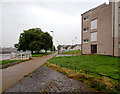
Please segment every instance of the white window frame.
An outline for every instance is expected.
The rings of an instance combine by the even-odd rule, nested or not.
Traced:
[[[98,19],[95,19],[91,21],[91,30],[97,29]]]
[[[120,8],[119,6],[118,12],[120,13]]]
[[[120,41],[118,44],[118,48],[120,48]]]
[[[97,41],[97,32],[92,32],[91,35],[91,42]]]

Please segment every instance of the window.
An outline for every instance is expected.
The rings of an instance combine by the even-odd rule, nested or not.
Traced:
[[[87,32],[89,30],[88,26],[87,28],[85,28],[84,27],[83,32]]]
[[[84,18],[84,21],[90,20],[89,19],[88,15],[87,17]]]
[[[88,43],[90,41],[88,39],[84,39],[83,42],[84,43]]]
[[[91,22],[91,30],[96,29],[97,29],[97,19],[96,19],[92,21]]]
[[[119,49],[120,47],[120,41],[119,43]]]
[[[97,32],[93,32],[95,33],[91,33],[91,43],[93,41],[97,41]]]

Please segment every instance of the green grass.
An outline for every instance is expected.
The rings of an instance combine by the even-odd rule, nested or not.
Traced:
[[[69,51],[65,51],[60,54],[80,54],[81,52],[81,50],[78,50],[74,51],[76,50],[73,50]]]
[[[0,61],[0,65],[4,65],[10,63],[12,63],[18,61],[23,61],[21,60],[2,60],[4,61]]]
[[[0,65],[4,65],[10,63],[12,63],[18,61],[24,61],[22,60],[2,60],[4,61],[0,61]],[[53,52],[49,52],[47,53],[43,53],[37,54],[33,54],[32,57],[38,57],[50,54]]]
[[[55,57],[53,58],[48,62],[53,63],[59,65],[65,65],[74,67],[79,68],[81,68],[81,70],[86,70],[98,73],[103,74],[107,76],[114,77],[112,78],[117,78],[118,80],[118,58],[116,57],[105,56],[97,55],[81,55],[77,56],[69,56]],[[99,75],[93,74],[91,75],[97,76]],[[74,70],[74,68],[69,68],[72,70]],[[64,67],[66,66],[61,66]]]
[[[46,55],[52,54],[52,52],[50,52],[44,53],[42,52],[38,54],[32,54],[32,57],[40,57]]]

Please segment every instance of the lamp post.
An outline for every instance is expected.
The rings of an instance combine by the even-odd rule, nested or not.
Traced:
[[[52,34],[52,41],[53,39],[53,35],[54,31],[50,31]],[[53,41],[52,51],[54,51],[54,43]]]
[[[72,47],[74,43],[74,42],[72,39]]]
[[[59,46],[59,41],[57,41],[57,46]]]
[[[57,41],[57,45],[58,55],[60,52],[60,50],[58,46],[59,46],[59,41]]]
[[[75,37],[75,44],[76,46],[76,41],[77,37]],[[75,55],[76,53],[76,47],[75,49]]]

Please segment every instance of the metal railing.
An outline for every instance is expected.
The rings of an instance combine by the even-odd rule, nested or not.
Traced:
[[[113,78],[113,77],[102,74],[95,72],[83,69],[71,66],[59,64],[55,63],[56,65],[60,65],[62,67],[71,68],[75,70],[75,71],[80,70],[84,71],[87,75],[89,73],[96,74],[102,77],[106,77],[111,78],[111,79],[120,81],[120,79],[118,78]],[[118,74],[119,75],[120,77],[120,74]],[[85,66],[85,68],[86,68],[86,67]],[[92,69],[91,68],[91,70],[92,70]]]
[[[20,53],[16,53],[14,56],[14,58],[18,58],[25,59],[30,59],[28,58],[32,57],[31,52],[24,52]],[[12,54],[11,55],[12,57]]]
[[[31,52],[27,51],[25,52],[21,52],[15,53],[11,52],[11,54],[1,54],[1,58],[0,56],[1,59],[0,60],[4,60],[13,59],[30,59],[28,58],[32,57]]]

